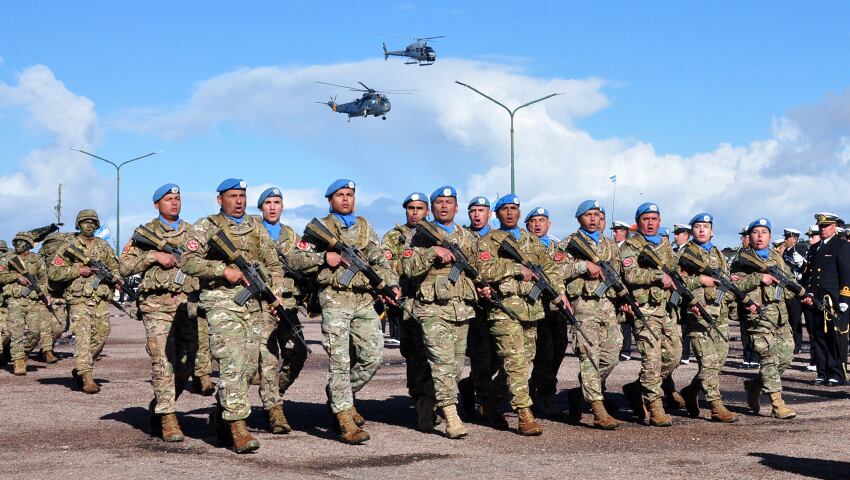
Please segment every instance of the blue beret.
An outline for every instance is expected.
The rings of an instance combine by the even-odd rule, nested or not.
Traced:
[[[470,201],[468,205],[468,209],[474,206],[485,206],[489,208],[491,205],[490,206],[490,202],[486,197],[480,196],[476,196],[478,197],[475,197]]]
[[[588,211],[592,209],[599,209],[601,212],[601,205],[599,201],[595,200],[586,200],[581,202],[576,211],[575,216],[577,218],[581,216]]]
[[[260,195],[258,199],[257,208],[261,208],[265,200],[270,197],[278,197],[282,198],[282,195],[280,189],[276,187],[270,187],[263,191]]]
[[[173,183],[168,183],[158,188],[154,193],[151,200],[155,203],[162,199],[166,195],[170,193],[179,193],[180,191],[179,186]]]
[[[766,218],[759,218],[750,223],[747,229],[747,233],[750,233],[754,228],[759,227],[766,227],[770,231],[772,231],[772,226],[770,220]]]
[[[430,202],[432,203],[440,196],[449,197],[453,197],[457,198],[457,193],[455,188],[449,185],[445,185],[434,190],[430,197]]]
[[[655,203],[647,202],[640,205],[637,209],[635,215],[636,221],[642,214],[649,213],[656,213],[660,214],[660,208]]]
[[[696,223],[706,223],[713,224],[713,217],[710,213],[702,212],[704,213],[699,213],[692,218],[689,223],[692,227]]]
[[[330,198],[334,193],[343,188],[348,188],[355,189],[355,184],[352,180],[346,179],[338,179],[331,183],[328,187],[325,194],[325,198]]]
[[[496,212],[502,207],[506,205],[511,204],[519,206],[520,204],[520,200],[518,196],[514,194],[509,194],[503,196],[499,198],[493,207],[493,211]]]
[[[408,195],[404,200],[402,206],[406,208],[406,205],[412,201],[420,201],[425,202],[427,197],[424,193],[419,192],[415,192]]]
[[[524,223],[528,223],[530,219],[534,217],[541,216],[549,218],[549,212],[546,208],[538,207],[531,210],[531,212],[527,214],[525,218]]]
[[[217,192],[221,193],[225,191],[233,189],[240,190],[246,190],[247,186],[247,182],[241,179],[234,178],[230,178],[221,182],[217,188]]]

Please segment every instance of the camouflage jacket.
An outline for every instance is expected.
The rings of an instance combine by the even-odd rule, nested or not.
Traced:
[[[601,280],[589,278],[587,271],[587,261],[583,259],[577,259],[567,251],[567,247],[572,239],[578,235],[582,235],[588,243],[595,246],[595,251],[601,260],[610,263],[614,270],[622,277],[622,268],[617,243],[601,234],[599,243],[577,231],[560,242],[558,250],[562,252],[560,258],[556,258],[555,261],[566,284],[566,293],[571,301],[580,297],[590,301],[596,299],[594,291],[601,285]],[[612,301],[616,298],[616,292],[610,287],[605,293],[605,297]]]
[[[85,278],[80,275],[79,268],[85,265],[74,259],[66,257],[66,251],[69,246],[74,245],[87,255],[89,259],[103,262],[113,273],[118,274],[118,262],[112,249],[106,241],[96,237],[87,242],[81,234],[75,234],[67,237],[66,241],[55,251],[52,261],[48,265],[48,279],[54,282],[66,282],[64,297],[69,303],[87,303],[95,299],[104,300],[113,295],[113,288],[105,282],[101,282],[96,289],[93,287],[94,275]]]
[[[390,263],[378,243],[377,235],[369,223],[362,217],[357,217],[351,228],[347,228],[337,220],[335,216],[331,214],[319,220],[345,244],[350,245],[358,249],[375,271],[388,286],[393,287],[399,286],[398,275],[394,272]],[[346,269],[342,264],[335,268],[329,267],[325,261],[325,250],[303,239],[297,244],[297,248],[291,257],[291,263],[294,268],[306,273],[317,273],[317,278],[320,288],[331,288],[337,290],[350,290],[360,292],[371,292],[372,289],[365,274],[359,271],[346,288],[339,283]]]
[[[475,266],[481,274],[482,279],[497,289],[502,298],[502,302],[522,319],[537,321],[544,317],[544,301],[531,302],[529,296],[535,283],[523,281],[521,265],[513,260],[505,257],[499,252],[500,244],[512,233],[502,230],[492,230],[479,239]],[[564,293],[564,283],[552,258],[538,238],[521,228],[520,239],[516,241],[520,250],[532,263],[541,267],[557,294]],[[508,317],[500,309],[491,309],[490,315],[491,319],[502,319]]]
[[[682,274],[686,286],[694,295],[696,301],[702,304],[711,315],[716,318],[718,324],[728,323],[730,309],[735,303],[734,295],[728,291],[718,300],[719,291],[717,287],[705,287],[700,284],[700,274],[691,272],[683,269]],[[693,250],[698,251],[702,260],[711,268],[715,268],[729,275],[729,266],[723,254],[716,246],[712,246],[711,250],[707,251],[701,247]],[[699,323],[708,330],[710,326],[702,317],[689,312],[686,317],[691,321]],[[685,249],[685,245],[679,249],[680,253]]]
[[[46,292],[45,288],[47,284],[47,269],[45,264],[41,258],[34,252],[29,252],[26,256],[18,255],[9,251],[1,266],[0,275],[0,282],[3,286],[3,295],[8,299],[16,299],[23,298],[22,293],[25,287],[17,281],[20,274],[11,267],[8,262],[12,257],[17,256],[21,261],[28,273],[35,276],[37,280],[39,288]],[[39,301],[38,294],[32,289],[26,298],[33,301]]]
[[[407,225],[397,225],[385,234],[381,242],[381,247],[387,259],[392,270],[399,278],[399,286],[403,296],[413,296],[416,292],[418,285],[408,276],[404,274],[403,256],[411,247],[415,229]]]
[[[477,294],[473,283],[462,271],[454,284],[448,279],[453,265],[438,263],[435,247],[426,248],[415,246],[404,250],[403,257],[404,275],[419,284],[415,296],[414,313],[418,316],[432,316],[451,321],[460,321],[475,317],[474,305],[477,301]],[[472,263],[478,254],[477,247],[478,240],[477,235],[463,227],[455,225],[455,230],[445,238],[451,243],[457,246]]]
[[[785,302],[794,298],[793,293],[786,289],[782,288],[778,295],[780,300],[776,300],[777,292],[781,287],[774,285],[767,286],[762,283],[763,274],[750,270],[737,261],[737,256],[732,263],[731,269],[733,282],[743,291],[748,294],[753,301],[761,305],[767,321],[754,314],[747,312],[747,327],[749,331],[757,331],[767,332],[776,330],[782,323],[787,323],[789,318]],[[769,255],[766,261],[767,265],[777,265],[781,271],[791,276],[790,270],[779,252],[771,247]]]
[[[46,237],[42,242],[38,253],[47,267],[54,261],[55,253],[67,242],[75,235],[69,233],[53,232]],[[64,300],[64,293],[67,286],[67,282],[55,281],[48,277],[48,281],[46,285],[46,292],[56,301],[60,299]]]
[[[291,275],[287,271],[286,265],[294,271],[298,271],[291,264],[291,257],[301,239],[299,235],[289,226],[281,224],[281,230],[279,235],[277,241],[273,240],[277,254],[283,268],[284,274],[283,285],[284,283],[283,307],[287,309],[293,309],[297,308],[297,303],[296,298],[302,293],[302,289],[308,288],[303,285],[299,286]]]
[[[648,267],[639,257],[644,247],[652,249],[670,270],[676,270],[678,261],[667,238],[663,238],[658,246],[653,245],[645,240],[642,235],[638,233],[629,238],[620,248],[620,256],[622,260],[623,274],[623,279],[644,314],[667,315],[667,304],[671,298],[672,290],[665,289],[662,284],[663,272],[659,269]]]
[[[197,277],[200,281],[200,302],[207,309],[213,307],[239,309],[234,299],[244,286],[237,284],[231,284],[224,278],[223,273],[227,267],[238,268],[233,264],[228,263],[224,256],[212,249],[208,242],[221,228],[228,234],[238,252],[250,262],[255,262],[266,277],[273,292],[279,295],[285,294],[282,268],[272,240],[259,217],[246,214],[239,224],[220,213],[201,218],[190,229],[183,247],[184,252],[181,270],[188,275]],[[249,311],[257,311],[260,307],[259,302],[256,298],[252,298],[245,305]]]
[[[155,250],[145,250],[130,240],[125,246],[119,260],[119,272],[124,277],[141,273],[141,281],[139,285],[139,291],[142,296],[154,295],[166,293],[189,293],[198,289],[199,283],[197,279],[186,275],[181,284],[176,281],[180,270],[179,266],[168,269],[163,269],[154,257]],[[167,242],[171,246],[175,248],[183,248],[186,242],[191,225],[181,219],[176,230],[163,224],[160,220],[156,218],[144,225]]]

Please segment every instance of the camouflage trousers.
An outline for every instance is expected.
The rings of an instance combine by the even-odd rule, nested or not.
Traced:
[[[10,343],[10,336],[8,330],[8,309],[4,306],[0,306],[0,354],[2,354],[4,349],[8,347]]]
[[[197,312],[197,330],[198,346],[195,361],[194,371],[193,376],[198,377],[212,374],[212,355],[210,349],[210,339],[208,322],[206,318],[206,313],[198,307]]]
[[[280,326],[278,318],[266,311],[259,348],[260,396],[264,409],[269,410],[276,405],[282,405],[283,400],[282,396],[286,390],[294,381],[302,369],[308,353],[300,344],[295,342],[287,328]],[[293,319],[297,320],[297,312],[292,310],[291,314]]]
[[[514,410],[531,407],[533,403],[530,396],[528,380],[530,371],[530,366],[534,360],[536,348],[536,322],[532,321],[517,322],[500,313],[495,319],[491,320],[490,331],[495,340],[497,353],[502,362],[503,370],[495,380],[496,385],[507,385],[511,406]]]
[[[323,346],[329,357],[329,385],[331,410],[335,414],[352,408],[355,394],[367,384],[379,369],[382,359],[383,335],[380,329],[380,319],[374,307],[374,302],[371,294],[325,288],[319,295],[322,312],[322,320]]]
[[[572,301],[575,317],[588,337],[593,346],[589,345],[586,339],[574,329],[572,333],[575,350],[579,358],[579,379],[585,400],[592,402],[605,400],[603,394],[607,378],[619,362],[619,354],[622,347],[623,334],[616,313],[616,309],[613,303],[607,299],[587,299],[579,298]],[[599,368],[593,366],[594,361]]]
[[[566,353],[569,339],[567,325],[563,318],[555,312],[547,311],[545,317],[537,323],[537,330],[536,351],[529,386],[532,394],[547,395],[554,395],[557,390],[557,375]]]
[[[790,365],[793,359],[793,334],[789,324],[786,320],[783,325],[775,330],[770,332],[754,331],[749,331],[752,341],[754,350],[761,356],[760,376],[762,393],[766,394],[782,391],[781,376]]]
[[[457,404],[458,398],[458,389],[457,384],[463,370],[469,324],[469,320],[450,321],[434,316],[423,315],[419,317],[424,337],[424,341],[427,352],[427,359],[432,381],[428,386],[432,392],[437,407],[443,407]]]
[[[100,300],[95,303],[70,303],[69,314],[75,340],[75,369],[79,375],[92,372],[94,361],[100,356],[111,329],[108,309],[109,303],[105,300]]]
[[[49,345],[48,350],[52,350],[55,343],[62,335],[68,326],[69,318],[69,311],[67,302],[63,299],[54,297],[52,302],[53,314],[47,313],[45,317],[47,320],[43,325],[40,342],[42,349]]]
[[[185,301],[178,305],[175,312],[173,307],[157,311],[143,304],[142,309],[142,319],[146,334],[146,349],[151,359],[151,379],[156,401],[155,414],[175,413],[177,400],[184,389],[187,381],[194,369],[194,360],[197,349],[197,319],[189,316]]]
[[[431,368],[428,361],[428,356],[423,333],[423,325],[411,318],[407,313],[402,310],[402,316],[400,320],[400,352],[405,360],[406,380],[409,396],[415,401],[420,398],[429,396],[433,397],[433,382]]]
[[[473,382],[475,393],[483,403],[494,402],[498,401],[505,392],[504,385],[496,382],[496,378],[504,380],[506,376],[501,365],[501,361],[497,355],[495,342],[490,332],[490,326],[486,314],[476,309],[476,316],[471,319],[468,331],[466,353],[470,361],[470,376]]]
[[[717,323],[717,329],[707,328],[704,324],[691,322],[689,328],[689,338],[692,350],[696,357],[699,367],[699,371],[690,384],[698,386],[705,393],[706,401],[721,400],[720,383],[720,372],[726,360],[729,348],[728,341],[723,339],[723,337],[729,338],[729,329],[727,323]],[[722,337],[717,331],[718,329],[723,333]]]
[[[222,408],[222,419],[229,421],[245,420],[250,414],[249,383],[258,366],[259,348],[262,327],[265,320],[265,312],[259,310],[251,311],[230,301],[216,304],[206,308],[211,353],[219,365],[220,378],[217,394],[218,403]]]
[[[43,325],[47,324],[46,319],[49,314],[41,302],[23,298],[8,299],[8,315],[7,326],[11,340],[10,351],[12,360],[25,359],[32,350],[40,343]],[[52,341],[47,349],[52,351]]]
[[[641,369],[639,379],[643,389],[643,397],[646,402],[652,402],[664,396],[661,385],[664,379],[668,378],[679,364],[682,352],[681,329],[674,318],[666,315],[662,316],[646,313],[652,308],[645,308],[644,314],[651,331],[656,334],[654,338],[641,321],[635,321],[633,329],[637,347],[641,355]]]

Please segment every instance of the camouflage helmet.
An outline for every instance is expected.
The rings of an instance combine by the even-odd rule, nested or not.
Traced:
[[[91,209],[84,209],[79,212],[76,218],[75,228],[79,229],[82,222],[86,220],[92,220],[96,223],[96,227],[100,226],[99,218],[97,212]]]
[[[8,246],[6,241],[4,240],[0,240],[0,252],[8,252]]]
[[[28,232],[18,232],[12,240],[13,246],[15,242],[22,241],[26,242],[32,248],[35,243],[32,235]]]

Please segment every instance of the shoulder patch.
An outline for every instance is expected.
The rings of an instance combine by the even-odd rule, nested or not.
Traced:
[[[309,246],[307,242],[303,240],[301,240],[296,245],[299,250],[305,251],[309,249]]]
[[[200,246],[198,241],[194,239],[190,239],[186,244],[187,249],[190,251],[197,251],[200,247]]]
[[[483,261],[487,261],[491,259],[493,257],[492,256],[489,251],[485,251],[480,253],[480,259]]]
[[[393,256],[392,252],[388,250],[384,250],[384,255],[387,260],[392,260]]]
[[[633,258],[629,257],[623,260],[623,265],[624,267],[628,267],[632,266],[634,262]]]
[[[553,261],[561,263],[560,262],[564,261],[565,256],[563,252],[559,251],[557,251],[553,257]]]
[[[64,259],[60,256],[56,255],[53,261],[53,263],[54,265],[60,267],[65,265],[65,263]]]
[[[404,258],[409,258],[413,256],[413,250],[409,248],[407,249],[405,249],[403,255]]]
[[[5,269],[4,265],[0,265],[0,272],[4,271]]]
[[[130,242],[126,243],[122,250],[122,253],[126,253],[129,252],[130,248]]]
[[[844,285],[840,291],[840,296],[850,297],[850,287]]]

